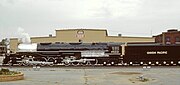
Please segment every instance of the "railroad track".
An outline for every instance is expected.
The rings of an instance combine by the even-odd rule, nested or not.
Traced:
[[[179,65],[162,65],[158,66],[154,65],[142,65],[144,66],[136,65],[130,65],[132,66],[126,65],[115,65],[113,66],[109,65],[103,66],[105,65],[92,65],[94,66],[90,65],[75,65],[77,66],[71,65],[68,66],[64,65],[60,65],[46,66],[39,66],[38,64],[37,66],[42,67],[49,67],[47,68],[56,67],[68,67],[66,68],[70,67],[74,68],[78,67],[82,67],[89,68],[87,67],[92,68],[96,68],[101,67],[105,68],[108,67],[106,68],[113,67],[180,67]],[[37,65],[35,65],[27,66],[26,66],[12,65],[14,66],[4,65],[0,65],[0,67],[31,67],[35,66]]]

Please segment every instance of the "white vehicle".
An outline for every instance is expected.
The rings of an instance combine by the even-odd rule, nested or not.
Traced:
[[[19,65],[25,65],[23,66],[34,65],[38,65],[45,66],[43,65],[53,66],[55,64],[52,62],[40,61],[36,61],[32,58],[25,58],[23,59],[21,60],[23,61],[19,61]]]

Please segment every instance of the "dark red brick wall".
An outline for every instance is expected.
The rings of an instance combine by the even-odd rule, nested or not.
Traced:
[[[176,37],[179,37],[180,39],[180,31],[176,31],[178,32],[162,32],[164,33],[160,35],[155,36],[155,42],[158,43],[162,43],[163,45],[163,34],[164,34],[164,40],[165,38],[164,42],[165,41],[164,43],[167,44],[177,44]],[[169,38],[169,42],[168,39],[167,38]],[[180,45],[180,42],[179,43]]]
[[[170,43],[173,44],[177,44],[175,43],[176,41],[176,37],[179,37],[180,39],[180,32],[174,32],[170,33],[165,33],[165,41],[167,36],[168,37],[170,38]]]

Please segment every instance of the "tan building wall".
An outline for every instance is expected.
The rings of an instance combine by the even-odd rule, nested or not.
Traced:
[[[148,37],[125,37],[111,36],[107,36],[106,38],[106,42],[154,42],[154,38]]]
[[[32,37],[31,40],[32,43],[37,43],[50,42],[54,43],[55,42],[68,42],[66,43],[73,42],[79,42],[79,40],[83,40],[81,41],[86,43],[97,42],[155,42],[155,39],[151,37],[129,37],[113,36],[108,36],[107,31],[108,30],[102,29],[65,29],[63,30],[56,30],[56,36],[48,37]],[[18,40],[17,38],[14,38],[10,39],[10,51],[11,49],[14,53],[17,50]]]
[[[14,52],[17,50],[18,43],[18,39],[16,38],[11,38],[10,41],[10,50]]]
[[[40,42],[38,43],[42,42],[41,43],[54,42],[56,41],[56,37],[32,37],[31,39],[31,43],[35,43]]]
[[[71,29],[67,30],[56,30],[56,39],[57,41],[68,42],[79,42],[78,34],[76,33],[80,30],[83,30],[84,34],[84,35],[85,36],[80,39],[84,42],[100,42],[105,40],[105,36],[107,36],[106,33],[107,35],[106,31],[107,32],[106,30],[101,30],[95,29],[97,30],[93,29]]]

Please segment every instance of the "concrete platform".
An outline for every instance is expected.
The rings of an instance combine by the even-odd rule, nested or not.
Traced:
[[[13,67],[9,69],[11,70],[20,71],[24,73],[25,77],[25,80],[6,82],[1,82],[2,85],[179,85],[180,83],[180,67],[175,67],[127,67],[68,67],[45,67],[41,68],[23,67]],[[142,77],[148,80],[144,81],[141,81],[140,77]],[[5,67],[8,68],[10,67]]]

